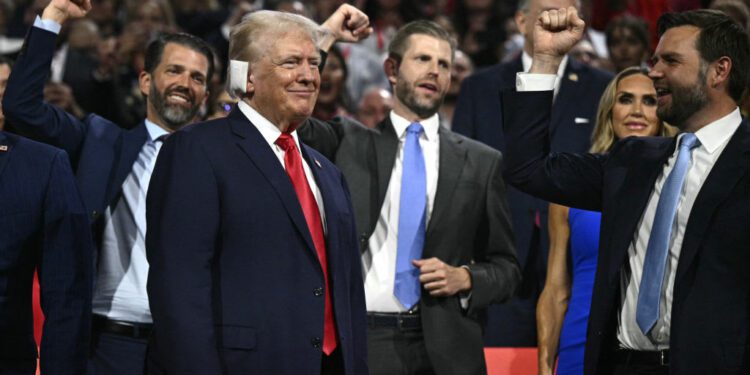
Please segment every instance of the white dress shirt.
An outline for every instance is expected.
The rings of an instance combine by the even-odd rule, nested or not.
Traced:
[[[403,312],[407,310],[398,300],[393,293],[395,278],[401,185],[403,169],[403,151],[407,127],[412,123],[391,111],[390,118],[399,141],[398,149],[381,211],[374,231],[369,240],[369,251],[362,257],[365,274],[365,291],[367,311],[376,312]],[[424,129],[419,140],[425,163],[427,196],[426,219],[426,228],[429,223],[434,201],[437,186],[439,166],[439,120],[437,114],[420,122]]]
[[[653,351],[669,348],[674,281],[686,227],[692,207],[699,192],[708,175],[742,120],[739,109],[735,108],[733,112],[703,127],[695,133],[701,145],[692,151],[690,164],[679,200],[673,228],[660,303],[660,316],[649,336],[644,335],[636,322],[636,312],[639,289],[647,247],[661,190],[669,174],[673,169],[679,150],[677,146],[664,166],[661,174],[657,179],[628,251],[629,274],[624,268],[621,280],[622,308],[619,313],[617,337],[621,346],[628,349]],[[555,76],[547,74],[530,74],[518,73],[517,78],[516,91],[549,91]],[[677,142],[678,145],[683,135],[679,135]]]
[[[104,230],[100,252],[93,301],[93,312],[111,319],[131,322],[152,323],[146,287],[149,266],[146,256],[145,238],[146,234],[146,195],[157,156],[163,142],[154,140],[168,132],[150,121],[145,120],[148,137],[139,154],[130,173],[122,184],[122,196],[113,207],[107,207],[104,216]]]
[[[669,248],[662,293],[660,299],[660,316],[650,334],[646,336],[642,333],[636,322],[636,312],[639,289],[647,247],[661,190],[676,161],[679,147],[675,149],[657,180],[628,251],[628,261],[630,272],[622,272],[621,285],[623,306],[620,312],[617,337],[622,347],[639,350],[659,350],[669,348],[669,344],[674,281],[686,227],[692,207],[701,188],[712,168],[742,120],[739,109],[736,109],[728,115],[703,127],[695,133],[701,145],[693,149],[690,164],[679,200]],[[682,135],[679,135],[677,141],[679,145]]]
[[[285,151],[275,143],[282,133],[278,128],[249,105],[243,101],[239,101],[237,106],[240,110],[261,134],[264,139],[274,153],[285,170],[285,164],[284,159],[285,155]],[[299,152],[306,178],[317,203],[321,217],[324,231],[327,235],[327,229],[324,203],[321,192],[317,185],[309,165],[302,155],[299,140],[295,129],[291,134],[297,147],[297,152]]]
[[[562,80],[563,75],[567,66],[569,56],[565,55],[562,60],[558,68],[557,74],[554,79],[554,98],[559,91]],[[533,62],[532,57],[524,50],[521,57],[523,69],[524,73],[529,71]]]

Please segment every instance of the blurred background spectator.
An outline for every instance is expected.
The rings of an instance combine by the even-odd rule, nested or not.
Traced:
[[[645,66],[651,54],[648,26],[645,20],[641,18],[629,15],[623,15],[611,21],[605,31],[611,69],[618,73],[626,68],[634,66]]]
[[[365,90],[357,108],[356,115],[357,120],[369,128],[375,128],[379,123],[383,121],[392,109],[392,94],[387,90],[380,87],[372,87],[369,89]]]
[[[312,116],[322,120],[329,120],[336,116],[350,116],[349,112],[350,100],[347,91],[346,83],[348,72],[344,57],[340,49],[334,46],[329,51],[324,68],[321,74],[320,90],[316,104],[314,108]]]

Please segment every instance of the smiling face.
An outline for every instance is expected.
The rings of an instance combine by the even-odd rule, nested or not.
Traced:
[[[659,121],[656,115],[656,91],[650,79],[646,76],[642,74],[634,74],[623,78],[619,81],[615,95],[615,101],[611,113],[613,130],[617,139],[622,139],[629,136],[656,136],[659,132]]]
[[[679,26],[667,30],[661,38],[653,57],[654,65],[649,75],[653,82],[657,92],[657,114],[661,120],[682,128],[686,126],[692,116],[708,105],[708,99],[705,79],[707,67],[702,62],[696,46],[697,40],[701,30],[693,26]]]
[[[248,93],[252,95],[248,100],[248,104],[283,131],[293,129],[307,118],[312,112],[317,98],[320,85],[320,74],[319,70],[320,54],[314,43],[308,35],[300,31],[290,31],[283,34],[269,46],[268,52],[256,62],[251,65],[251,72],[248,79]]]
[[[389,80],[394,87],[395,96],[394,105],[394,111],[401,116],[410,120],[426,119],[437,113],[450,86],[450,78],[452,59],[451,45],[447,41],[423,34],[412,34],[408,40],[408,46],[399,63],[390,58],[386,63],[387,71]]]
[[[164,48],[161,60],[152,73],[142,72],[140,78],[140,86],[142,93],[147,96],[147,119],[171,132],[193,121],[197,113],[207,96],[207,83],[208,61],[205,55],[185,46],[175,43],[167,43]]]
[[[336,54],[332,53],[328,55],[321,77],[320,91],[318,99],[318,103],[324,105],[335,105],[340,99],[345,81],[345,76],[343,63]]]

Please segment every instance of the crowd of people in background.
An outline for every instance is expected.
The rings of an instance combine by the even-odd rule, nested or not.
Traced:
[[[165,31],[183,31],[204,39],[215,49],[217,68],[211,82],[209,102],[200,110],[204,119],[222,114],[222,88],[226,73],[229,30],[249,12],[259,9],[279,10],[297,13],[319,22],[324,21],[343,0],[271,0],[265,1],[213,0],[168,1],[95,0],[87,17],[64,26],[52,67],[52,74],[45,88],[45,99],[80,118],[90,113],[96,113],[124,127],[133,128],[144,115],[144,100],[137,87],[137,77],[143,66],[145,46],[157,33]],[[459,51],[451,91],[441,112],[443,125],[449,126],[462,79],[474,71],[515,58],[523,49],[523,38],[514,21],[517,1],[481,0],[434,0],[412,1],[388,0],[359,0],[352,3],[371,17],[375,32],[360,44],[337,46],[331,53],[331,63],[326,70],[316,114],[325,119],[339,114],[358,118],[361,107],[388,106],[387,94],[376,95],[377,89],[391,90],[381,68],[390,38],[401,25],[416,19],[431,19],[449,30],[458,42]],[[583,13],[590,16],[590,25],[585,38],[570,53],[582,62],[616,73],[629,66],[645,65],[655,44],[655,17],[663,11],[708,7],[722,10],[741,23],[747,24],[749,18],[748,5],[744,0],[642,1],[625,1],[614,2],[582,0]],[[0,54],[13,58],[21,48],[24,37],[34,18],[46,4],[45,0],[2,0],[0,4]]]

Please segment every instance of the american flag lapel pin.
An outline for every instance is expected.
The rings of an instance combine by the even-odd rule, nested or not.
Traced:
[[[7,152],[9,148],[7,145],[0,145],[0,152]]]
[[[575,73],[570,73],[568,76],[569,80],[574,81],[572,82],[577,82],[579,78],[577,74]]]

